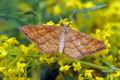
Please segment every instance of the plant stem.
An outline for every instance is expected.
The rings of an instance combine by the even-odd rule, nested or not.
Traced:
[[[33,66],[32,67],[32,80],[40,80],[41,79],[40,76],[40,66],[41,65],[37,64]],[[34,63],[38,63],[37,59],[36,61],[35,59]]]
[[[82,64],[90,66],[100,70],[106,70],[110,71],[111,69],[108,67],[103,66],[94,64],[92,63],[87,62],[83,61],[80,61],[81,63]]]
[[[66,80],[66,78],[63,72],[61,72],[63,79],[64,80]]]

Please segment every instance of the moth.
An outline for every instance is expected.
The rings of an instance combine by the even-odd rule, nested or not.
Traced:
[[[79,32],[71,29],[66,25],[57,26],[47,25],[41,25],[27,26],[28,25],[21,27],[20,30],[26,37],[35,42],[42,52],[47,53],[54,53],[56,52],[63,53],[68,56],[72,58],[77,59],[81,58],[83,56],[94,53],[101,50],[106,48],[105,44],[103,42],[96,39],[82,32]]]

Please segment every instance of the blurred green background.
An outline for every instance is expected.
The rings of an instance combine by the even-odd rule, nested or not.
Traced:
[[[6,34],[9,36],[14,36],[18,38],[18,39],[20,38],[19,33],[19,29],[22,25],[31,24],[31,25],[38,24],[42,24],[47,22],[51,20],[56,23],[57,23],[60,21],[59,17],[64,18],[68,18],[72,15],[73,11],[77,10],[78,12],[72,18],[72,19],[75,23],[75,28],[84,32],[95,31],[93,30],[97,27],[102,27],[103,23],[105,23],[106,19],[105,21],[103,20],[104,16],[102,13],[104,10],[106,14],[107,12],[105,11],[108,10],[109,6],[109,2],[110,4],[111,0],[74,0],[76,1],[72,0],[68,1],[69,0],[1,0],[0,3],[0,34]],[[118,18],[119,17],[115,16],[114,19]],[[101,7],[102,6],[104,7]],[[106,9],[103,9],[104,8]],[[106,17],[107,15],[105,16]]]

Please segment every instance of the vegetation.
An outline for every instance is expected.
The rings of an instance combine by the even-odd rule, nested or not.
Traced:
[[[13,0],[1,0],[0,5],[0,79],[7,80],[40,80],[38,79],[45,80],[98,80],[119,80],[120,76],[120,21],[120,1],[118,0],[63,0]],[[58,25],[62,22],[63,23],[72,23],[70,26],[71,28],[76,30],[82,32],[86,33],[102,41],[106,44],[107,48],[107,49],[104,50],[92,55],[89,55],[81,59],[77,60],[69,59],[63,54],[56,53],[55,55],[43,54],[42,55],[41,51],[37,48],[35,43],[31,43],[23,36],[19,30],[20,27],[24,25],[46,24],[53,25]]]

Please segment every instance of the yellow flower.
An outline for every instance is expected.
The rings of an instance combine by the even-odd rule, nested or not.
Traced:
[[[18,9],[24,13],[32,10],[31,6],[29,4],[21,2],[20,4],[19,2]]]
[[[0,58],[4,58],[7,54],[6,50],[5,52],[4,50],[0,56]]]
[[[111,80],[118,80],[120,77],[120,71],[119,70],[115,72],[114,72],[107,76],[107,78],[109,78]]]
[[[56,15],[59,15],[61,13],[61,9],[59,5],[55,5],[53,9],[53,13]]]
[[[5,68],[6,67],[0,67],[0,72],[3,72]]]
[[[44,63],[45,61],[45,60],[43,56],[42,55],[39,59],[40,63]]]
[[[89,1],[88,2],[84,4],[84,8],[91,8],[95,6],[93,3],[94,2]]]
[[[3,45],[4,48],[7,48],[11,46],[6,42],[4,42]]]
[[[64,59],[63,61],[62,59],[58,61],[58,64],[61,66],[65,65],[64,64]]]
[[[67,8],[73,8],[74,6],[74,4],[72,0],[71,0],[67,2],[66,5]]]
[[[30,50],[37,53],[39,52],[39,50],[36,45],[37,44],[33,43],[28,46],[29,50]]]
[[[71,0],[67,1],[65,5],[66,5],[66,8],[75,8],[80,9],[84,6],[82,4],[79,0]]]
[[[107,56],[106,56],[105,60],[108,61],[112,62],[113,60],[113,56],[111,55]]]
[[[120,54],[120,50],[119,49],[118,54]]]
[[[0,59],[5,57],[7,54],[7,53],[2,46],[1,48],[0,46]]]
[[[120,1],[115,1],[110,4],[110,8],[111,12],[120,16],[120,4],[119,6]]]
[[[79,80],[84,80],[84,79],[81,75],[83,74],[79,74],[78,79]]]
[[[63,72],[68,71],[71,66],[67,65],[63,66],[61,66],[60,68],[60,72],[61,71]]]
[[[76,62],[78,63],[74,63],[72,64],[74,71],[80,71],[81,67],[81,66],[80,62]]]
[[[67,19],[69,18],[65,18],[65,19],[60,20],[59,24],[63,24],[71,26],[70,24],[73,23]]]
[[[58,75],[55,80],[63,80],[63,75]]]
[[[5,35],[0,35],[0,41],[7,40],[9,38]]]
[[[32,80],[32,79],[25,77],[18,77],[20,78],[17,77],[13,79],[16,80]]]
[[[45,61],[49,64],[54,63],[55,62],[55,58],[53,57],[49,58],[45,58]]]
[[[95,64],[100,64],[100,61],[97,59],[93,61]],[[96,54],[97,57],[99,54]]]
[[[24,73],[24,67],[27,65],[24,63],[17,62],[17,70],[20,72]]]
[[[87,78],[92,78],[92,72],[95,70],[85,70],[84,76]]]
[[[110,49],[111,45],[108,41],[110,39],[108,37],[112,36],[113,32],[111,29],[111,24],[106,24],[103,29],[104,30],[97,29],[95,35],[97,39],[104,41],[104,42],[108,49],[109,47]]]
[[[105,80],[101,77],[95,77],[95,80]]]
[[[24,45],[20,45],[20,48],[23,53],[28,54],[29,48]]]
[[[116,71],[116,73],[112,75],[114,78],[120,78],[120,71]]]
[[[42,55],[41,56],[39,59],[40,62],[42,63],[46,63],[50,64],[55,62],[55,57],[53,55],[52,57],[48,55],[44,55],[46,54]]]
[[[13,45],[18,44],[20,43],[14,38],[10,38],[6,41],[9,45]]]
[[[9,68],[7,72],[5,73],[10,76],[10,75],[14,75],[17,69],[14,68],[14,69]]]
[[[94,38],[98,38],[96,39],[103,41],[104,43],[107,47],[108,48],[99,52],[101,54],[95,54],[98,55],[102,55],[104,58],[107,53],[108,55],[109,49],[111,46],[111,44],[109,42],[109,37],[113,36],[112,35],[112,32],[110,27],[108,28],[107,29],[108,25],[105,25],[103,29],[104,30],[97,29],[95,34],[92,35],[96,37]]]
[[[50,21],[45,24],[47,25],[55,25],[55,23],[51,21]]]

